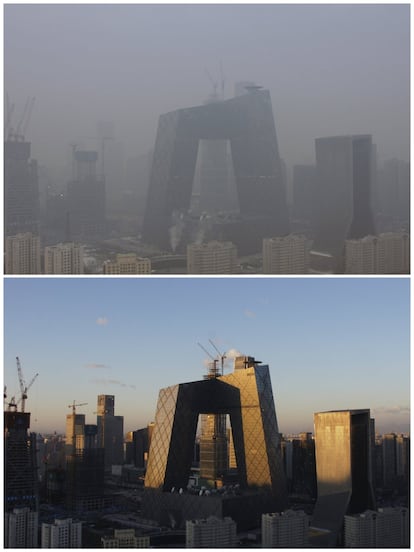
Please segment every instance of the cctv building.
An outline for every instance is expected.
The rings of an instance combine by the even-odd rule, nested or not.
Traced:
[[[168,525],[168,520],[174,519],[174,525],[183,527],[187,519],[201,519],[211,515],[230,516],[241,526],[247,526],[255,523],[260,524],[260,514],[267,511],[282,511],[286,506],[287,490],[281,455],[280,440],[268,365],[261,365],[251,357],[238,357],[235,361],[235,369],[233,373],[199,381],[175,385],[161,390],[159,394],[154,430],[151,442],[145,481],[146,495],[143,501],[144,516]],[[236,457],[239,484],[242,491],[239,496],[227,497],[194,495],[187,491],[199,414],[229,415]]]
[[[229,140],[234,171],[240,214],[234,218],[218,218],[213,223],[208,238],[234,242],[242,253],[259,252],[263,238],[289,234],[289,226],[283,173],[280,159],[269,91],[251,85],[246,93],[230,99],[177,110],[160,116],[154,152],[143,230],[144,240],[166,250],[177,248],[183,250],[187,243],[191,243],[191,224],[187,216],[189,212],[197,157],[200,140]]]

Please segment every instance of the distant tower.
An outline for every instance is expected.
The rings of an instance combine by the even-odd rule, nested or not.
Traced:
[[[103,507],[104,501],[103,489],[104,485],[104,450],[97,448],[97,425],[85,425],[85,415],[74,412],[66,417],[66,448],[67,482],[66,496],[68,509],[72,511],[85,511]],[[52,528],[58,535],[62,528]]]
[[[98,447],[104,449],[105,463],[105,469],[109,470],[112,465],[118,465],[123,464],[124,460],[123,445],[123,416],[114,416],[115,409],[114,406],[116,398],[112,395],[98,395],[97,419],[98,435]]]
[[[318,489],[318,497],[313,517],[312,526],[326,530],[326,540],[325,545],[329,547],[336,545],[338,537],[341,531],[345,514],[360,513],[367,509],[375,509],[375,502],[372,485],[371,463],[372,459],[370,429],[371,425],[369,408],[359,410],[351,410],[323,412],[314,414],[317,483]]]
[[[68,183],[67,190],[68,206],[70,217],[71,238],[78,240],[91,240],[100,238],[104,235],[106,226],[105,217],[106,205],[105,194],[105,181],[103,176],[98,176],[97,171],[97,164],[98,154],[94,151],[83,151],[79,150],[73,152],[74,158],[76,164],[75,179]]]
[[[316,183],[315,242],[314,248],[338,255],[342,254],[345,239],[356,239],[375,234],[371,201],[371,193],[373,165],[372,159],[373,153],[372,137],[368,135],[357,135],[320,138],[315,140],[316,158]]]
[[[39,210],[40,212],[38,177],[37,170],[37,162],[30,159],[30,142],[7,139],[4,145],[4,214],[5,236],[11,236],[16,234],[29,232],[39,236]]]

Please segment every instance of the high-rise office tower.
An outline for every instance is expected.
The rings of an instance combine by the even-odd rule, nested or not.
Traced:
[[[229,516],[222,519],[212,516],[206,519],[186,520],[186,548],[231,548],[235,547],[237,542],[236,528],[236,524]]]
[[[38,490],[36,456],[36,435],[33,433],[29,433],[30,421],[30,413],[13,411],[6,411],[4,414],[4,427],[5,431],[4,452],[5,483],[4,496],[4,508],[5,512],[11,511],[15,508],[27,507],[31,510],[38,510]]]
[[[316,168],[312,165],[295,165],[293,168],[293,181],[292,185],[293,189],[292,208],[292,214],[293,218],[300,221],[313,222],[314,218],[315,200],[315,178]]]
[[[134,253],[129,253],[125,254],[117,254],[115,262],[108,260],[103,263],[103,274],[151,274],[151,260],[147,258],[140,258]]]
[[[308,272],[309,266],[309,241],[304,235],[290,235],[283,237],[264,238],[263,243],[263,274],[304,274]]]
[[[164,249],[185,248],[186,220],[190,206],[199,140],[204,139],[225,139],[230,141],[235,178],[238,195],[240,215],[236,225],[230,222],[220,224],[221,240],[229,240],[229,235],[234,234],[238,248],[252,252],[260,251],[262,238],[271,235],[283,235],[288,233],[288,215],[283,177],[269,92],[253,85],[247,93],[227,100],[175,111],[160,116],[154,153],[143,231],[143,236],[146,241]],[[180,231],[177,238],[178,226]]]
[[[367,236],[363,238],[345,241],[345,273],[352,274],[408,274],[410,270],[410,242],[409,235],[405,233],[384,233],[377,236]]]
[[[39,193],[37,169],[37,162],[30,159],[30,142],[21,141],[17,140],[7,140],[4,145],[4,213],[5,237],[29,232],[39,236]]]
[[[119,465],[124,463],[123,440],[123,416],[115,416],[114,412],[115,398],[113,395],[98,395],[97,421],[98,431],[98,447],[104,449],[105,465],[105,469],[110,469],[111,466],[117,464]]]
[[[74,521],[70,518],[65,519],[56,519],[53,524],[51,523],[42,523],[41,532],[41,548],[82,548],[82,522],[78,521]]]
[[[30,233],[24,233],[6,237],[5,244],[5,274],[41,274],[40,238]]]
[[[318,492],[318,497],[314,512],[312,525],[327,531],[321,545],[335,546],[342,527],[344,515],[358,513],[375,507],[375,502],[372,485],[371,460],[370,415],[369,408],[358,410],[330,411],[314,414],[317,480]]]
[[[4,483],[5,547],[20,548],[29,548],[37,546],[38,487],[36,455],[36,434],[29,433],[30,421],[30,413],[13,411],[5,411],[4,416]]]
[[[67,190],[70,232],[70,240],[87,241],[102,238],[105,232],[106,227],[105,210],[105,181],[103,177],[98,175],[97,168],[98,153],[94,151],[83,151],[79,150],[74,152],[74,159],[76,166],[76,171],[73,180],[68,183]]]
[[[341,254],[345,239],[356,239],[375,234],[371,205],[372,165],[372,140],[370,135],[358,135],[321,138],[315,140],[316,158],[316,175],[317,205],[315,213],[315,249],[324,251],[337,255]]]
[[[237,262],[237,248],[233,243],[229,242],[211,241],[207,243],[195,244],[191,244],[187,246],[187,274],[232,274],[236,272]]]
[[[85,415],[74,412],[66,417],[66,461],[67,471],[66,500],[68,508],[72,511],[84,511],[103,506],[104,502],[103,490],[104,476],[104,450],[98,447],[97,438],[97,425],[85,424]]]
[[[309,518],[304,511],[298,511],[288,510],[281,513],[268,513],[262,515],[262,548],[300,548],[309,546],[309,539],[308,535],[309,527]]]
[[[381,508],[376,511],[368,510],[360,514],[346,515],[344,519],[344,546],[347,548],[401,548],[410,546],[410,518],[408,508],[389,508]]]
[[[34,511],[27,507],[15,508],[11,511],[5,512],[4,529],[4,548],[38,548],[38,511]]]
[[[56,245],[45,247],[44,254],[44,274],[83,274],[84,270],[83,255],[83,246],[73,243],[61,243]]]
[[[147,516],[160,519],[175,495],[170,492],[174,489],[186,489],[189,477],[199,414],[229,414],[237,462],[238,481],[242,489],[255,490],[258,500],[243,509],[239,504],[234,515],[255,518],[270,508],[274,511],[281,511],[286,507],[287,491],[280,449],[280,440],[268,365],[262,365],[251,356],[236,357],[234,372],[195,382],[180,384],[160,390],[153,434],[150,448],[145,482],[146,494],[145,507]],[[206,508],[215,508],[216,512],[221,508],[219,498],[214,504],[207,499],[197,503],[190,497],[180,493],[180,503],[175,503],[174,508],[183,509],[180,519],[205,518]],[[233,515],[227,508],[225,515]],[[226,508],[232,507],[228,502]]]
[[[393,158],[385,161],[379,176],[378,190],[380,211],[384,215],[391,218],[391,222],[396,226],[395,230],[399,230],[402,224],[409,223],[410,213],[410,164],[404,161]]]

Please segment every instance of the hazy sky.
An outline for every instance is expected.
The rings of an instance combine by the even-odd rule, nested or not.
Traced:
[[[159,389],[176,383],[199,380],[206,372],[207,355],[197,345],[198,341],[215,355],[209,339],[223,352],[235,350],[269,364],[280,431],[285,433],[313,430],[313,413],[330,409],[370,408],[380,431],[408,431],[410,391],[409,318],[409,278],[145,278],[6,278],[4,282],[5,321],[4,326],[5,376],[9,397],[19,392],[15,356],[20,357],[26,382],[38,371],[39,376],[30,390],[26,410],[32,412],[32,431],[62,431],[72,401],[89,404],[77,410],[86,414],[88,423],[96,423],[97,394],[115,394],[115,414],[125,416],[125,431],[138,429],[154,419]],[[225,374],[234,368],[226,366]]]
[[[26,97],[35,96],[36,101],[27,136],[32,142],[33,155],[42,164],[58,164],[64,162],[72,140],[95,136],[97,120],[115,121],[117,139],[125,143],[127,155],[143,154],[153,147],[158,118],[161,113],[202,103],[212,88],[205,69],[217,79],[221,60],[225,76],[225,97],[232,97],[234,82],[249,79],[271,90],[280,153],[288,164],[314,162],[314,137],[353,133],[371,133],[378,146],[379,156],[409,158],[409,5],[381,4],[309,5],[213,5],[115,5],[107,4],[85,5],[9,5],[5,5],[5,88],[15,105],[14,124],[20,119]]]

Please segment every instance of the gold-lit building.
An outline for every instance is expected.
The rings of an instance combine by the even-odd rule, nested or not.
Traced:
[[[329,540],[329,545],[335,546],[343,525],[344,515],[359,513],[367,509],[375,509],[375,502],[372,483],[372,470],[370,409],[365,409],[322,412],[314,414],[316,463],[318,496],[313,517],[312,525],[326,531],[325,538]]]

